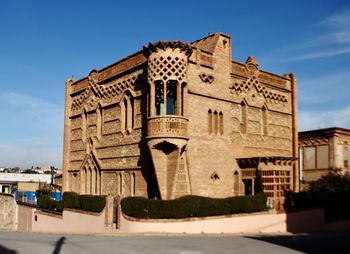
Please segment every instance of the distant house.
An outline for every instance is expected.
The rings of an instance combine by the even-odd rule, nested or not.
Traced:
[[[31,174],[11,173],[8,173],[4,174],[0,174],[0,192],[3,193],[13,193],[18,189],[19,183],[21,183],[20,185],[26,188],[28,187],[26,184],[32,185],[32,183],[45,183],[49,184],[51,180],[51,176],[50,175],[38,174]],[[31,186],[29,190],[35,189],[36,188]]]
[[[337,171],[343,173],[350,172],[349,165],[350,132],[350,130],[333,126],[332,128],[321,129],[299,132],[299,142],[300,162],[302,175],[302,179],[306,185],[318,179],[322,176],[332,171]]]

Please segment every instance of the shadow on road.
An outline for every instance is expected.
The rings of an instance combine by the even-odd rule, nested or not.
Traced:
[[[56,243],[55,245],[55,249],[54,249],[52,254],[59,254],[62,246],[63,245],[66,238],[65,237],[61,237]]]
[[[263,236],[247,236],[247,238],[263,241],[295,250],[305,253],[311,253],[309,254],[318,253],[349,253],[350,232],[345,232],[343,233],[331,233],[309,234],[283,235],[271,236],[273,235]]]
[[[3,254],[17,254],[17,251],[9,249],[1,245],[0,246],[0,253]]]

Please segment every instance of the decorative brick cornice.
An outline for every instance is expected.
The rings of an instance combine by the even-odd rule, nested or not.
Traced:
[[[154,52],[158,52],[159,49],[166,50],[167,48],[176,49],[180,49],[180,52],[185,52],[185,54],[189,57],[192,53],[192,49],[191,45],[188,44],[177,40],[172,40],[174,41],[160,41],[153,43],[149,43],[148,46],[144,46],[143,49],[144,55],[147,57],[153,53]]]
[[[246,93],[254,86],[259,94],[263,96],[266,99],[268,99],[274,102],[279,102],[286,103],[288,102],[287,97],[287,96],[273,92],[273,90],[261,84],[259,80],[254,76],[251,77],[251,78],[246,81],[238,82],[233,83],[230,88],[232,94],[233,93],[234,93],[238,95],[244,93]]]
[[[73,97],[71,107],[71,113],[74,114],[80,113],[84,106],[89,100],[88,99],[94,95],[99,100],[107,100],[118,96],[124,93],[125,90],[133,90],[134,85],[139,76],[140,75],[136,74],[117,81],[107,85],[102,85],[98,84],[94,78],[89,76],[89,84],[85,91],[78,95]]]

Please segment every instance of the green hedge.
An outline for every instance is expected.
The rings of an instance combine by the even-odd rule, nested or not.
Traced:
[[[129,216],[137,218],[151,218],[155,219],[162,218],[173,218],[177,219],[191,217],[202,217],[220,215],[240,213],[248,213],[262,211],[267,209],[266,204],[267,198],[265,194],[259,194],[255,196],[241,196],[222,199],[216,199],[198,196],[186,196],[173,200],[153,200],[141,197],[129,197],[122,199],[121,206],[123,213]]]
[[[51,196],[44,195],[40,195],[38,201],[38,205],[40,208],[54,211],[58,212],[62,212],[63,208],[62,202],[60,201],[51,200],[50,197]]]
[[[64,192],[62,197],[63,207],[68,208],[81,209],[81,207],[79,201],[79,194],[78,194],[74,192]]]
[[[101,196],[85,195],[80,195],[79,198],[79,202],[82,210],[87,211],[97,212],[101,212],[104,209],[106,201],[105,196]]]
[[[69,208],[80,209],[85,211],[100,212],[104,209],[106,201],[106,200],[105,196],[84,195],[80,195],[74,192],[65,192],[64,191],[62,200],[63,202],[63,207],[65,208]]]
[[[41,193],[38,197],[38,205],[40,208],[60,212],[62,212],[63,208],[70,208],[94,212],[100,212],[104,209],[106,201],[105,196],[81,195],[74,192],[64,192],[63,194],[62,201],[56,201],[50,199],[50,195],[46,193]]]

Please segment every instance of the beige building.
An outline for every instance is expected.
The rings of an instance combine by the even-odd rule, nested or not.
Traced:
[[[302,179],[306,186],[311,182],[317,180],[323,175],[325,175],[331,171],[336,171],[344,173],[350,173],[349,163],[350,133],[349,129],[335,127],[331,128],[321,129],[299,132],[300,165],[302,173]]]
[[[63,177],[63,190],[92,194],[111,194],[125,196],[133,195],[164,199],[171,199],[189,194],[216,197],[254,194],[254,181],[257,169],[262,173],[265,191],[271,199],[282,197],[285,189],[298,190],[298,166],[296,162],[298,154],[296,80],[294,74],[277,75],[261,70],[254,57],[249,57],[246,63],[240,63],[232,60],[231,36],[215,32],[207,37],[191,43],[176,41],[162,41],[151,43],[143,49],[100,70],[92,70],[88,76],[79,80],[69,79],[66,84],[65,123]]]

